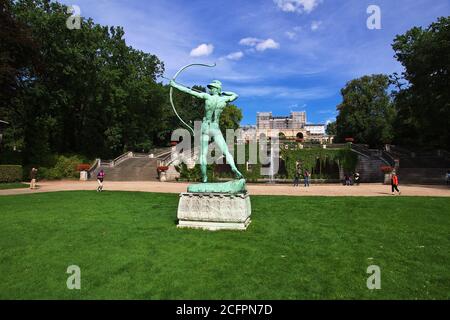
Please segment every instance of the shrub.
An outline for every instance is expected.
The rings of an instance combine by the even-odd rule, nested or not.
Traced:
[[[180,175],[181,180],[186,180],[192,182],[198,182],[202,181],[201,169],[199,164],[196,164],[194,168],[192,169],[188,169],[185,163],[182,163],[179,169]],[[217,180],[214,173],[215,169],[215,164],[212,164],[207,166],[207,172],[208,180],[209,182],[213,182],[217,181]]]
[[[17,182],[22,181],[22,177],[23,171],[22,166],[18,165],[0,165],[0,183],[7,182]]]
[[[68,178],[79,178],[79,172],[77,166],[84,161],[80,156],[75,155],[73,156],[68,156],[60,155],[56,157],[56,162],[54,166],[50,168],[43,167],[39,168],[38,173],[39,178],[48,179],[50,180]]]

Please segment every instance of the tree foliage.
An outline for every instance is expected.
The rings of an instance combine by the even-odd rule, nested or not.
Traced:
[[[88,19],[82,19],[81,29],[70,30],[66,26],[67,8],[61,4],[44,0],[29,1],[20,0],[7,3],[8,11],[3,11],[7,16],[11,24],[24,25],[23,33],[32,39],[12,47],[28,52],[28,48],[35,43],[39,43],[39,50],[31,50],[32,55],[39,55],[34,59],[24,59],[11,50],[8,54],[15,58],[4,63],[9,66],[1,69],[2,75],[11,79],[9,69],[17,70],[14,76],[18,93],[1,105],[0,115],[11,123],[9,135],[13,137],[14,143],[20,142],[18,147],[24,151],[24,162],[46,162],[46,156],[53,153],[68,153],[75,152],[93,156],[102,156],[109,157],[128,149],[151,146],[160,128],[161,121],[157,121],[164,110],[165,95],[161,84],[156,83],[157,77],[162,74],[164,67],[162,63],[156,56],[136,50],[126,45],[122,28],[101,26]],[[11,96],[12,88],[2,86],[2,98]],[[37,68],[34,60],[38,60],[41,68]]]
[[[220,127],[224,135],[225,135],[226,128],[227,129],[231,129],[235,130],[239,128],[240,123],[243,117],[241,109],[240,109],[236,106],[232,104],[228,104],[224,109],[221,115],[220,120]]]
[[[337,108],[339,112],[336,121],[336,141],[341,142],[350,137],[359,143],[363,143],[375,147],[391,142],[393,135],[392,122],[395,115],[388,91],[389,83],[389,77],[385,75],[371,75],[350,81],[341,91],[343,101]]]
[[[328,123],[326,127],[326,134],[331,136],[335,136],[336,134],[336,121],[335,121]]]
[[[395,55],[404,68],[402,76],[394,75],[393,82],[397,88],[394,93],[397,116],[395,120],[396,134],[395,139],[397,143],[433,148],[450,148],[450,92],[450,17],[441,17],[427,28],[415,27],[403,34],[396,37],[393,44]]]
[[[66,22],[70,15],[66,6],[50,0],[3,0],[0,5],[0,119],[8,121],[10,125],[4,132],[5,150],[20,149],[23,164],[49,165],[56,160],[55,154],[79,154],[89,157],[112,158],[125,151],[146,151],[155,146],[166,146],[173,130],[181,126],[170,105],[168,97],[169,88],[158,81],[164,70],[164,65],[157,56],[134,49],[125,43],[123,28],[103,26],[95,23],[92,19],[81,18],[81,29],[67,29]],[[188,122],[203,119],[203,102],[175,90],[174,97],[180,115]],[[228,125],[239,119],[236,109],[228,109],[224,114],[224,122]]]

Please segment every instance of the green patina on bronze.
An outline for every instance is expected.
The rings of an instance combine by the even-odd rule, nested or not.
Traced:
[[[232,194],[245,193],[247,192],[245,179],[238,179],[240,180],[235,180],[223,183],[202,183],[189,185],[187,191],[191,193],[223,193]]]
[[[170,82],[171,89],[175,88],[194,97],[204,100],[205,104],[205,115],[202,121],[201,129],[200,150],[200,162],[203,184],[189,185],[188,192],[199,193],[211,192],[224,193],[238,193],[245,192],[245,181],[242,174],[237,168],[233,157],[229,151],[228,147],[220,129],[219,124],[220,116],[227,103],[235,101],[239,96],[235,93],[222,91],[222,85],[220,81],[214,80],[208,85],[209,93],[195,91],[189,88],[175,82],[177,76],[184,70],[193,65],[209,67],[213,67],[216,65],[192,64],[184,67],[179,70]],[[207,158],[208,146],[210,138],[213,138],[215,143],[224,155],[234,174],[237,180],[224,183],[207,183]],[[175,114],[179,117],[172,100],[172,89],[170,93],[170,98]],[[180,118],[183,124],[187,124]]]

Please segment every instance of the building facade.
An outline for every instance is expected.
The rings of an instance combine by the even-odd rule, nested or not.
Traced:
[[[328,136],[326,133],[326,124],[311,124],[307,123],[306,112],[302,111],[303,112],[291,112],[290,116],[273,116],[272,112],[261,112],[257,113],[257,117],[256,126],[248,126],[242,127],[242,138],[244,141],[257,140],[263,135],[269,137],[279,133],[280,140],[295,140],[301,142],[332,143],[333,137]]]

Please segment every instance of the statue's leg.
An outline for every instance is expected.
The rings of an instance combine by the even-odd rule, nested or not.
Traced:
[[[230,152],[229,153],[228,147],[224,138],[222,134],[219,129],[215,134],[214,136],[214,140],[217,145],[223,154],[225,155],[227,163],[230,165],[232,171],[236,176],[236,177],[240,179],[244,177],[243,176],[236,167],[234,159]]]
[[[207,134],[202,134],[201,138],[200,155],[200,164],[201,168],[202,180],[205,184],[207,181],[207,155],[208,151],[209,135]]]

